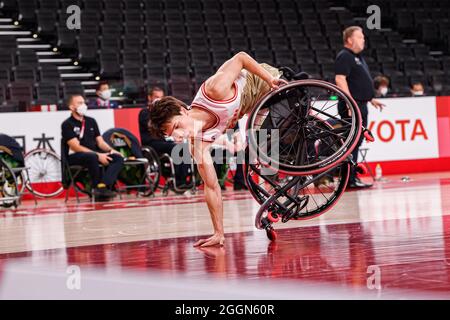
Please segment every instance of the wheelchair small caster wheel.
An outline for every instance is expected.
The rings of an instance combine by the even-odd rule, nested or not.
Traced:
[[[364,164],[358,163],[360,164],[357,164],[356,168],[356,172],[363,175],[367,174],[368,170],[367,172],[367,168]]]
[[[280,219],[280,217],[275,213],[273,213],[269,211],[267,215],[267,218],[270,222],[275,223],[279,221]]]
[[[276,241],[277,237],[277,233],[276,232],[273,228],[269,227],[270,228],[266,228],[266,233],[269,240],[273,242]]]

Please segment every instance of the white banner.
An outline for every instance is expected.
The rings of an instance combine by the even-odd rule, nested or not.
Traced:
[[[364,142],[361,148],[368,148],[366,160],[370,162],[379,161],[404,160],[435,158],[439,158],[438,132],[436,106],[436,97],[415,97],[411,98],[402,98],[380,99],[386,106],[381,113],[370,104],[368,104],[369,114],[368,126],[375,138],[375,142],[371,143]]]
[[[44,147],[44,141],[47,149],[50,145],[60,156],[61,126],[62,122],[70,116],[70,111],[60,111],[56,112],[35,112],[13,113],[0,113],[0,133],[6,134],[15,138],[20,145],[25,146],[26,152],[38,147]],[[101,133],[109,129],[114,127],[114,114],[113,110],[89,110],[87,115],[96,119]]]

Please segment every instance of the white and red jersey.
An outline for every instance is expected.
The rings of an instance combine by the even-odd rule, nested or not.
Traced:
[[[241,102],[241,98],[246,81],[247,74],[247,70],[242,70],[239,76],[235,81],[233,85],[234,94],[233,97],[227,100],[215,100],[207,96],[205,89],[205,83],[202,84],[200,89],[197,93],[190,107],[197,107],[206,110],[215,116],[216,122],[212,127],[202,132],[202,140],[212,142],[217,138],[224,133],[230,120],[237,116]]]

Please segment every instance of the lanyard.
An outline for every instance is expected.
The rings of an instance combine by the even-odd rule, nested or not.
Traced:
[[[107,100],[97,99],[97,105],[100,107],[105,107],[110,108],[111,106],[110,100]]]
[[[85,126],[85,120],[83,117],[82,124],[82,125],[80,133],[80,140],[82,140],[84,136]]]

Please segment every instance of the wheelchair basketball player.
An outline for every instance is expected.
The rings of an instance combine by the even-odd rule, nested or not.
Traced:
[[[176,140],[187,138],[191,143],[191,152],[198,166],[199,173],[204,182],[205,197],[212,221],[214,232],[211,237],[197,241],[194,246],[203,246],[224,245],[223,208],[221,190],[214,167],[210,151],[212,143],[221,136],[226,130],[234,127],[236,122],[244,115],[250,112],[258,100],[271,90],[275,90],[288,82],[280,78],[283,72],[266,64],[260,64],[245,52],[239,52],[221,66],[216,73],[203,83],[190,106],[171,96],[164,97],[155,103],[150,113],[150,130],[154,136],[173,136]]]

